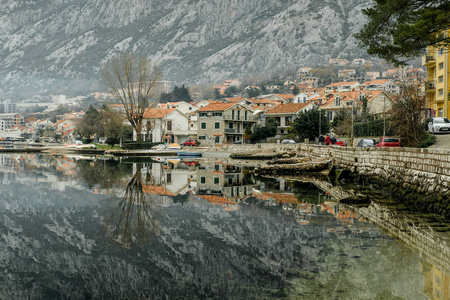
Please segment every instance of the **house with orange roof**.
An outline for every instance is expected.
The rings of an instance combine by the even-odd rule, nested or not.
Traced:
[[[193,112],[198,109],[197,107],[185,101],[180,101],[176,102],[159,103],[156,108],[176,108],[181,112],[185,114],[187,114],[191,112]]]
[[[384,91],[388,93],[398,94],[399,92],[399,87],[393,80],[389,79],[377,79],[375,80],[367,81],[361,84],[360,87],[365,90],[369,91],[380,90]]]
[[[303,111],[307,111],[315,108],[315,105],[311,103],[288,103],[286,104],[281,104],[270,109],[265,112],[265,117],[266,119],[270,117],[274,118],[277,122],[278,126],[277,127],[277,134],[282,136],[288,134],[288,128],[291,122],[296,118],[299,113]]]
[[[311,98],[320,97],[322,96],[316,92],[312,91],[308,92],[309,91],[300,92],[300,93],[294,97],[293,102],[294,103],[308,103],[308,102]]]
[[[243,140],[245,129],[247,126],[253,127],[256,122],[252,110],[249,106],[236,103],[212,103],[197,110],[197,139],[202,143],[209,145],[227,143],[231,143],[238,140]]]
[[[337,92],[330,94],[326,103],[322,105],[319,109],[325,111],[329,120],[332,121],[338,111],[345,110],[351,111],[352,107],[358,113],[362,108],[362,102],[363,98],[367,98],[367,110],[369,114],[373,114],[375,118],[379,118],[383,116],[385,112],[388,113],[392,107],[394,101],[388,94],[383,91],[377,90],[378,91],[373,91],[357,90],[359,91],[341,92]]]
[[[308,86],[317,87],[318,85],[319,79],[316,77],[309,76],[302,79],[299,83],[300,86],[308,85]],[[301,89],[300,87],[298,88]]]
[[[330,93],[334,91],[341,92],[345,92],[359,89],[359,82],[355,81],[350,81],[352,82],[340,82],[332,83],[326,86],[325,87],[325,91],[326,93]]]
[[[189,118],[176,108],[148,108],[144,113],[142,133],[142,141],[173,143],[181,144],[189,138]],[[136,132],[134,132],[134,138],[136,141]]]
[[[302,78],[309,76],[310,74],[310,70],[313,68],[307,67],[302,67],[298,69],[296,75],[297,79],[304,79]]]

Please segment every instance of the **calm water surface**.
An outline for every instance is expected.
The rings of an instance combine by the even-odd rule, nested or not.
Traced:
[[[390,202],[378,201],[368,206],[356,208],[338,204],[334,195],[356,192],[317,179],[294,181],[258,178],[235,161],[214,159],[195,161],[172,159],[164,163],[150,162],[139,163],[81,159],[77,157],[58,157],[24,154],[0,154],[0,299],[449,299],[449,252],[447,224],[431,216],[419,216],[401,211]]]

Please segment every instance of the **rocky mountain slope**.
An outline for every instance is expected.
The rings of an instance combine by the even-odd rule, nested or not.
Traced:
[[[179,83],[200,83],[219,82],[224,79],[271,73],[302,66],[311,66],[326,63],[330,57],[353,58],[366,56],[364,51],[358,48],[352,34],[358,31],[365,22],[361,10],[371,4],[370,0],[168,0],[7,0],[2,0],[0,7],[0,97],[10,97],[19,92],[73,92],[98,88],[98,70],[102,63],[112,55],[126,51],[149,55],[163,67],[166,79]]]

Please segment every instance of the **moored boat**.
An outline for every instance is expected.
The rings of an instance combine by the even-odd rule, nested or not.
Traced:
[[[200,152],[177,152],[177,156],[190,156],[201,157],[202,155],[202,153]]]

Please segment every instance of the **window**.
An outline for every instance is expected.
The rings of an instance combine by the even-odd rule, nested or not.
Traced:
[[[207,122],[202,122],[201,125],[201,129],[206,129],[207,128],[206,123]]]
[[[215,167],[215,171],[219,171],[220,169],[220,165],[216,164]]]
[[[444,54],[444,48],[440,48],[438,51],[438,55],[440,56]]]
[[[191,124],[191,128],[195,127],[194,126],[194,124]]]
[[[331,121],[333,120],[333,112],[332,111],[328,111],[327,114],[328,119]]]
[[[172,121],[167,121],[167,130],[170,131],[172,130]]]
[[[197,139],[202,140],[206,140],[206,136],[204,135],[202,135],[197,137],[199,138]]]
[[[213,115],[213,117],[221,117],[222,115],[222,113],[220,112],[214,112]]]
[[[220,138],[221,137],[217,136],[215,138],[215,143],[220,143]]]
[[[173,174],[169,173],[167,175],[167,181],[166,179],[167,183],[171,183],[172,181],[172,176],[171,175]]]
[[[200,177],[200,182],[201,184],[205,184],[206,182],[206,177]]]
[[[438,115],[439,117],[443,117],[443,108],[440,108],[438,111]]]
[[[215,122],[215,127],[213,128],[217,129],[220,129],[220,122]]]
[[[443,96],[443,89],[439,89],[438,91],[438,95],[441,96]]]
[[[444,68],[444,63],[442,62],[438,64],[438,69],[441,70]]]
[[[200,112],[199,115],[201,117],[206,117],[207,115],[207,113],[205,112]]]
[[[214,184],[219,184],[220,183],[220,179],[217,177],[215,177],[214,180]]]
[[[336,106],[340,106],[340,102],[341,100],[340,96],[337,96],[335,100],[335,104]]]
[[[438,82],[441,83],[443,82],[444,76],[439,76],[438,78]]]
[[[234,128],[234,124],[233,123],[229,123],[229,129],[233,129]]]

